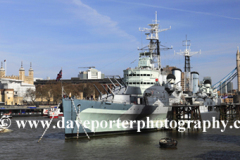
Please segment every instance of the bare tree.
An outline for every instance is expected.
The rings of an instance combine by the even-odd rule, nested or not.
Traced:
[[[62,98],[62,92],[61,83],[59,82],[52,84],[52,92],[53,100],[55,103],[56,104],[60,102]]]
[[[77,98],[80,97],[80,93],[83,92],[83,84],[64,84],[64,90],[66,94],[66,95],[70,95],[68,94],[71,93],[71,95]]]
[[[46,84],[47,85],[42,86],[42,92],[41,90],[42,94],[42,97],[46,99],[49,105],[51,100],[51,99],[53,96],[53,84],[50,82]]]
[[[83,93],[84,97],[91,97],[91,95],[95,94],[95,89],[92,83],[86,83],[84,88]]]
[[[25,95],[24,96],[27,100],[29,98],[34,105],[35,103],[35,101],[37,97],[39,97],[37,93],[34,89],[28,88],[26,91]]]

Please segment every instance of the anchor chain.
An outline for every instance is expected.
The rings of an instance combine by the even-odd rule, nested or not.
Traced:
[[[75,113],[76,111],[77,121],[79,122],[83,129],[85,133],[88,138],[89,140],[90,138],[87,133],[84,126],[82,124],[80,118],[80,105],[79,108],[79,117],[78,115],[76,107],[72,98],[71,97],[71,101],[74,107]],[[78,127],[77,134],[77,140],[79,136],[79,125],[76,126]]]
[[[50,126],[52,122],[54,117],[54,112],[53,115],[50,121],[50,123],[47,127],[38,141],[38,144],[40,142],[43,137]],[[56,109],[56,111],[57,111],[61,103],[59,103]]]

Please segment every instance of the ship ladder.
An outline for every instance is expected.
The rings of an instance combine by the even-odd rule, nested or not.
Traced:
[[[77,111],[76,107],[72,98],[71,97],[71,101],[74,107],[74,109],[76,113],[77,119],[76,118],[77,122],[79,122],[83,129],[85,133],[89,140],[90,140],[90,138],[87,133],[84,126],[82,124],[80,118],[80,106],[82,105],[79,105],[79,113],[77,113]],[[79,125],[77,125],[78,129],[77,130],[77,140],[79,137]]]

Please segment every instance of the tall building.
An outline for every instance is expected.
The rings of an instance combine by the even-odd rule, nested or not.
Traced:
[[[226,82],[220,82],[220,88],[221,94],[225,94],[228,93],[227,85]]]
[[[227,85],[227,92],[229,93],[233,91],[233,82],[229,82]]]

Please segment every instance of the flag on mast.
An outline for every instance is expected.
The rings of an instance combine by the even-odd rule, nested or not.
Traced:
[[[62,77],[62,69],[61,69],[57,76],[56,81],[59,81]]]

